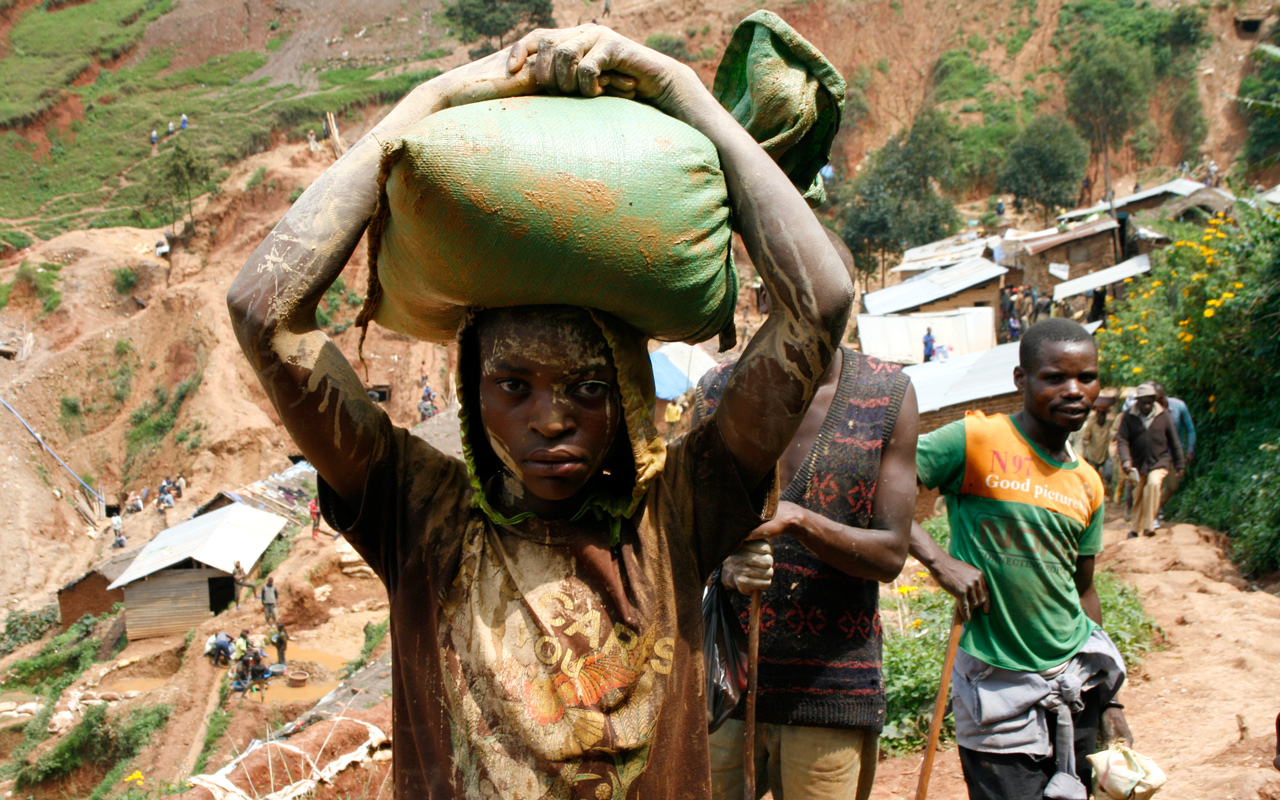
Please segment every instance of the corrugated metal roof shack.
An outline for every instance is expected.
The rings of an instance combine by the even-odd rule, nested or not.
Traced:
[[[236,502],[165,530],[147,545],[123,574],[109,586],[109,590],[124,587],[127,635],[132,640],[185,632],[223,609],[235,599],[232,572],[237,561],[250,573],[269,545],[289,522],[283,517]]]

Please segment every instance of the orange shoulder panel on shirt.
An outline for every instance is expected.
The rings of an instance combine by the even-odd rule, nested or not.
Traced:
[[[965,414],[966,466],[962,493],[1000,501],[1037,506],[1078,520],[1086,526],[1103,501],[1104,492],[1101,480],[1093,468],[1080,458],[1075,469],[1063,469],[1041,457],[1023,437],[1007,415],[986,416],[981,410]]]

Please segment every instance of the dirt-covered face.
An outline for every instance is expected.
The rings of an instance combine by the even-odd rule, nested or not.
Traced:
[[[552,518],[574,513],[580,501],[577,496],[599,472],[617,436],[622,417],[617,374],[600,328],[583,308],[550,306],[488,311],[477,322],[480,375],[478,390],[481,420],[489,443],[508,474],[504,489],[508,504]]]

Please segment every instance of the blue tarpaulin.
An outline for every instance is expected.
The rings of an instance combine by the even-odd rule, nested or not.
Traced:
[[[673,401],[685,394],[693,385],[692,381],[661,352],[656,351],[649,354],[654,376],[656,396],[661,399]]]

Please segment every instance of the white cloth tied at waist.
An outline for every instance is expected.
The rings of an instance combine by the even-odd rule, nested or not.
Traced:
[[[1083,693],[1102,686],[1104,701],[1114,696],[1127,677],[1122,657],[1106,632],[1096,628],[1079,651],[1061,666],[1045,673],[1013,671],[993,666],[959,650],[953,672],[953,704],[957,743],[973,751],[999,753],[1024,753],[1041,759],[1056,754],[1057,772],[1044,792],[1047,800],[1087,800],[1088,792],[1076,776],[1073,713],[1084,709]],[[1049,711],[1054,711],[1057,722],[1056,744],[1050,741]]]

